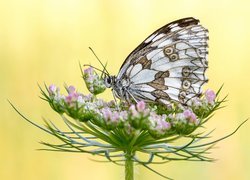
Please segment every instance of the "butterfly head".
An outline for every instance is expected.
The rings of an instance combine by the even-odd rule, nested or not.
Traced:
[[[110,76],[108,75],[104,77],[104,83],[107,88],[110,88],[114,86],[115,82],[115,76]]]

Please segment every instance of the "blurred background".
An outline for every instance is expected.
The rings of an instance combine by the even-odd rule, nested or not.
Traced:
[[[127,55],[143,40],[156,29],[176,19],[192,16],[198,18],[204,26],[208,28],[210,33],[209,50],[209,68],[207,73],[210,80],[206,87],[216,90],[224,83],[222,95],[230,94],[225,108],[217,112],[215,116],[206,124],[207,131],[217,128],[213,135],[213,140],[231,132],[244,120],[249,117],[250,89],[250,14],[249,10],[250,0],[203,0],[177,0],[173,1],[161,0],[139,0],[135,1],[109,0],[104,1],[100,0],[22,0],[0,0],[0,80],[1,84],[0,109],[1,113],[0,134],[0,180],[42,180],[49,179],[58,180],[80,180],[85,179],[102,180],[124,179],[123,168],[110,163],[98,163],[90,160],[91,156],[83,154],[58,153],[35,150],[43,147],[38,141],[54,142],[53,138],[24,121],[8,104],[7,99],[11,100],[26,116],[39,124],[43,124],[42,117],[46,117],[59,124],[61,119],[50,108],[47,103],[39,99],[39,90],[37,83],[55,84],[62,87],[64,83],[75,85],[79,91],[87,92],[82,82],[78,63],[90,63],[95,66],[100,66],[88,48],[89,46],[93,48],[103,62],[108,61],[108,69],[111,73],[116,74]],[[248,122],[232,137],[219,143],[216,149],[212,150],[211,156],[219,160],[214,163],[188,162],[176,162],[152,167],[162,173],[175,179],[214,180],[226,179],[231,180],[237,179],[244,180],[250,179],[250,130],[250,122]],[[136,169],[136,180],[162,179],[162,178],[139,165]],[[107,90],[105,98],[112,99],[111,93]]]

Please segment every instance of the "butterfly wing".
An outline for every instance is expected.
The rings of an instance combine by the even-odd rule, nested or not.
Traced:
[[[184,18],[168,24],[159,29],[152,34],[133,51],[132,51],[123,64],[117,77],[117,79],[128,79],[130,82],[130,86],[128,90],[130,95],[137,100],[152,101],[158,101],[167,104],[172,101],[176,101],[185,104],[192,98],[200,95],[202,85],[208,80],[205,76],[205,72],[208,66],[207,60],[208,48],[208,31],[198,23],[200,21],[193,18]]]

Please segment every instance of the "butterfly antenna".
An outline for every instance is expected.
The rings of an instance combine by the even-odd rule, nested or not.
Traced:
[[[104,69],[103,73],[105,70],[107,75],[108,74],[109,76],[109,74],[106,68],[106,64],[104,67],[104,65],[100,60],[96,54],[90,46],[89,48],[94,55],[98,61],[102,66]]]
[[[101,76],[101,78],[103,78],[103,74],[107,75],[104,71],[103,69]],[[106,69],[107,63],[106,61],[105,65],[105,69]]]
[[[103,74],[108,75],[105,71],[104,73],[104,70],[101,70],[89,64],[83,64],[83,66],[87,66],[92,68],[98,71],[99,71]],[[79,65],[82,76],[84,76],[84,71],[83,71],[81,63],[79,61]]]
[[[96,70],[101,72],[102,74],[100,75],[104,74],[108,76],[109,76],[109,74],[105,72],[103,71],[105,70],[102,70],[93,66],[89,64],[85,64],[82,66],[87,66],[92,68]]]

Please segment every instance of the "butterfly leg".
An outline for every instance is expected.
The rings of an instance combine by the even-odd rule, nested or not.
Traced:
[[[120,108],[119,108],[117,100],[115,94],[114,90],[112,90],[113,97],[115,102],[116,108],[119,112],[120,110]]]
[[[127,91],[128,95],[136,102],[134,103],[138,103],[138,102],[134,96],[129,92],[131,91]],[[128,97],[127,97],[125,98],[129,100],[127,100],[128,103],[130,98]]]

